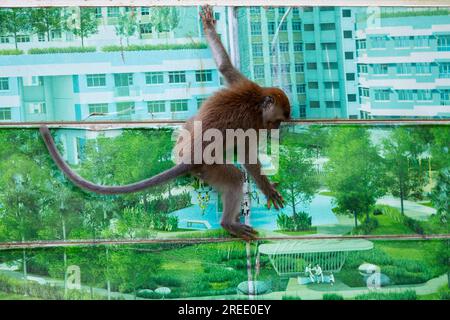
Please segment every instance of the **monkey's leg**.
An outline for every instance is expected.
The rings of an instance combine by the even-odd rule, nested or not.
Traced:
[[[242,195],[242,190],[244,179],[243,173],[238,169],[232,165],[208,165],[203,167],[200,177],[206,182],[212,186],[218,191],[222,193],[223,211],[221,226],[230,233],[236,236],[241,237],[246,240],[254,239],[257,233],[252,227],[239,222],[240,209],[243,193]]]

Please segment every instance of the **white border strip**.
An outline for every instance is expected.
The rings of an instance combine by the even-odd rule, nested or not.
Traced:
[[[270,0],[272,1],[264,0],[28,0],[24,1],[12,0],[1,0],[0,7],[27,7],[50,6],[191,6],[207,4],[218,6],[311,6],[406,6],[415,6],[428,7],[439,6],[450,7],[450,0],[377,0],[377,2],[365,0]]]

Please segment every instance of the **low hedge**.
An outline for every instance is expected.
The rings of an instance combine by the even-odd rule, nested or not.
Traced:
[[[365,294],[357,295],[354,300],[417,300],[417,295],[415,291],[411,290],[405,290],[407,291],[399,292],[372,292]]]
[[[3,49],[1,50],[0,51],[0,55],[20,55],[24,53],[23,50],[15,49]]]
[[[167,44],[153,45],[149,44],[147,45],[137,45],[121,46],[117,45],[105,46],[100,49],[104,52],[129,51],[141,51],[164,50],[169,50],[192,49],[203,49],[207,48],[207,43],[191,43],[189,44]]]
[[[97,48],[93,47],[53,47],[49,48],[32,48],[28,50],[28,54],[46,54],[65,53],[78,53],[95,52]]]

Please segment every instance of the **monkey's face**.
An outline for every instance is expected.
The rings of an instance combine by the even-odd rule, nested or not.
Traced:
[[[288,97],[286,95],[281,89],[275,88],[268,88],[264,90],[263,112],[262,115],[263,124],[264,128],[269,129],[279,129],[281,122],[285,121],[290,119],[290,111],[291,109]]]

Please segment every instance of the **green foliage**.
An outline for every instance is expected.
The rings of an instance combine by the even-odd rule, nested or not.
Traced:
[[[298,212],[300,213],[295,213],[291,216],[280,212],[277,216],[277,224],[280,229],[284,231],[306,231],[311,229],[312,223],[312,217],[305,212]]]
[[[75,35],[81,38],[82,47],[84,47],[84,39],[98,32],[98,21],[96,17],[96,12],[94,7],[77,7],[65,17],[64,29],[70,31]]]
[[[442,15],[447,16],[450,14],[450,10],[444,9],[445,8],[440,8],[435,10],[411,11],[388,12],[382,12],[381,14],[381,18],[389,18],[408,17],[429,16],[437,16]]]
[[[28,54],[47,54],[66,53],[78,53],[93,52],[97,51],[95,47],[50,47],[46,48],[32,48],[28,50]]]
[[[354,298],[357,300],[417,300],[417,295],[415,291],[411,290],[405,290],[407,291],[399,292],[388,292],[384,293],[378,292],[372,292],[365,294],[358,295]]]
[[[13,35],[15,42],[15,48],[18,49],[17,36],[22,33],[27,33],[31,30],[30,20],[30,16],[31,12],[29,8],[0,8],[0,35]]]
[[[177,50],[200,49],[204,49],[208,47],[206,43],[194,43],[187,44],[162,44],[154,45],[150,44],[146,45],[130,45],[126,47],[116,46],[118,45],[105,46],[100,49],[105,52],[126,51],[142,51],[165,50]]]
[[[287,295],[283,295],[282,298],[282,300],[302,300],[300,296]]]
[[[60,31],[63,25],[62,22],[62,12],[61,8],[57,7],[42,7],[40,8],[32,8],[30,16],[30,22],[33,32],[38,33],[46,34],[47,38],[47,41],[50,41],[50,31]]]
[[[15,49],[1,49],[0,51],[0,55],[20,55],[24,53],[23,50]]]
[[[344,300],[343,296],[338,294],[323,294],[323,295],[322,299],[325,300]]]
[[[172,30],[178,26],[179,22],[179,9],[175,7],[153,7],[150,11],[149,19],[151,23],[156,29],[159,32],[167,32]]]
[[[449,218],[450,220],[450,203],[449,199],[450,189],[450,168],[445,168],[440,171],[438,176],[436,180],[436,184],[431,193],[431,200],[437,211],[438,216],[443,223],[450,223]]]
[[[137,21],[136,11],[135,8],[131,8],[130,12],[121,13],[119,17],[118,18],[117,24],[115,24],[115,29],[116,35],[118,35],[120,39],[120,43],[122,44],[122,39],[126,37],[127,43],[128,46],[129,37],[133,36],[137,31],[139,25]]]
[[[371,234],[379,225],[378,220],[375,218],[371,218],[367,219],[368,218],[364,219],[363,223],[356,228],[352,229],[355,234]]]

